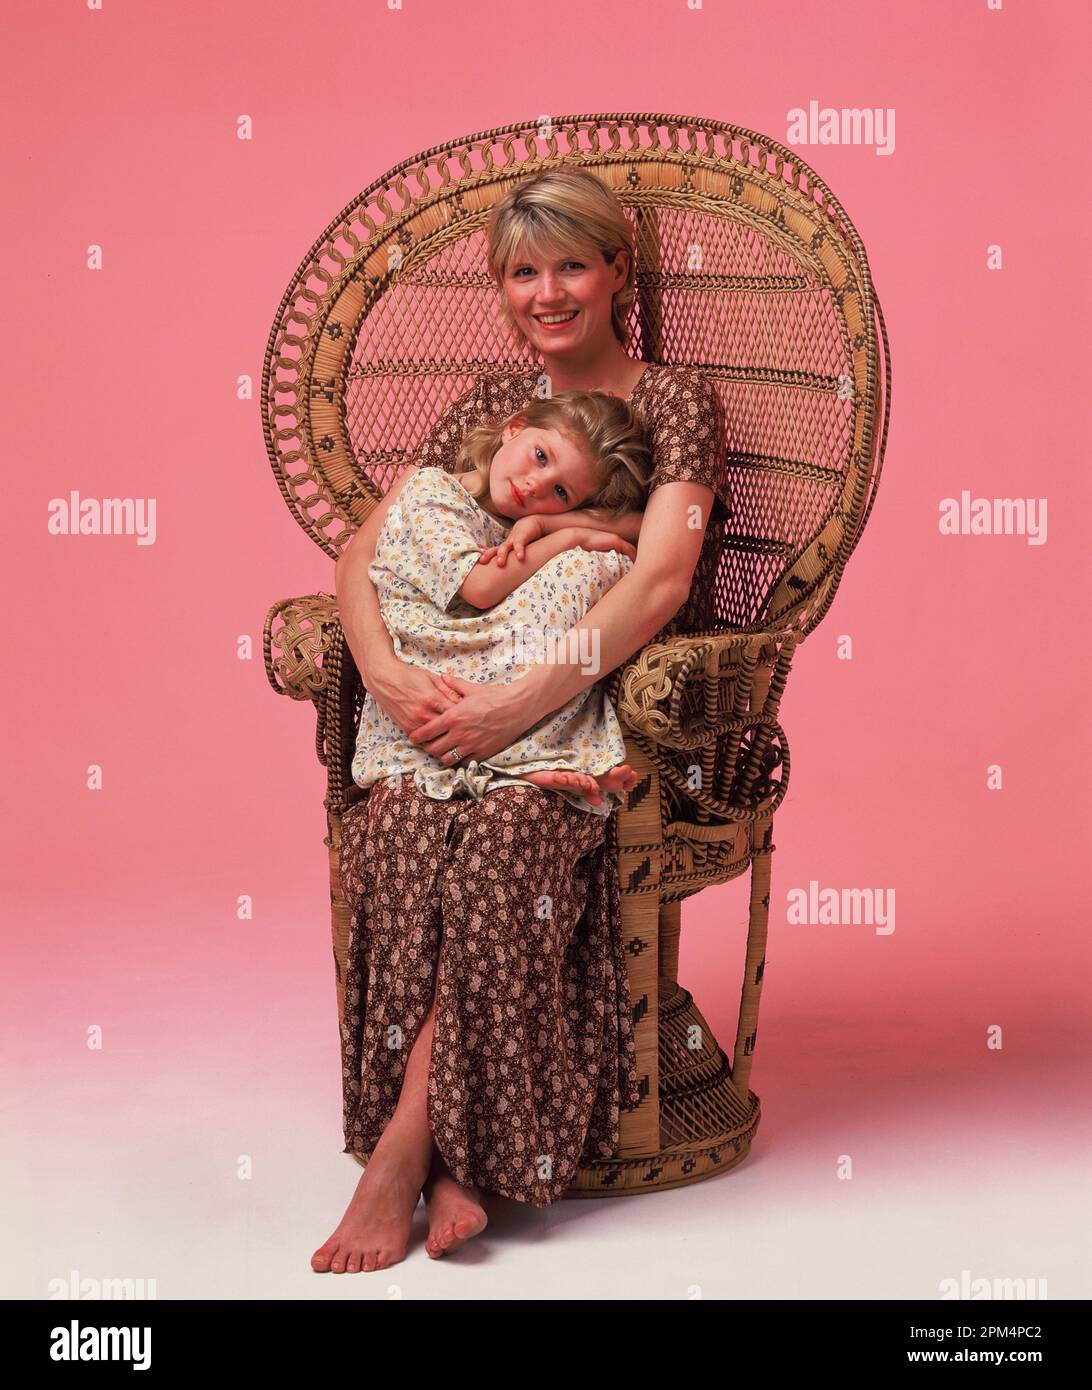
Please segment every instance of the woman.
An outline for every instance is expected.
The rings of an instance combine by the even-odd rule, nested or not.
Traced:
[[[401,1007],[392,1045],[372,1051],[362,1095],[359,1077],[346,1074],[347,1151],[371,1156],[338,1229],[312,1256],[312,1269],[339,1272],[384,1268],[403,1259],[418,1195],[429,1205],[429,1256],[449,1254],[486,1226],[481,1188],[542,1205],[559,1197],[582,1155],[616,1152],[619,1111],[637,1103],[635,1060],[620,930],[616,868],[604,844],[604,823],[530,787],[501,787],[479,802],[431,803],[404,779],[377,784],[343,819],[342,876],[356,921],[370,924],[371,959],[350,962],[342,1040],[360,1033],[359,1005]],[[336,565],[336,589],[345,636],[368,690],[415,743],[448,765],[491,756],[655,639],[709,628],[722,522],[730,513],[722,408],[714,386],[695,371],[638,362],[623,349],[636,278],[632,232],[616,197],[590,172],[559,168],[529,176],[496,204],[488,226],[490,268],[501,292],[501,314],[541,358],[542,367],[480,379],[443,417],[416,455],[417,466],[452,467],[462,437],[485,418],[509,415],[539,393],[543,375],[551,394],[573,389],[610,391],[628,400],[644,419],[655,466],[646,507],[611,526],[639,547],[632,567],[580,620],[573,641],[598,639],[599,667],[545,662],[506,686],[439,675],[397,660],[367,571],[391,496],[376,506]],[[544,1059],[524,1038],[518,1048],[506,1032],[478,1028],[471,1010],[484,981],[467,963],[486,964],[485,993],[506,999],[533,967],[552,979],[555,996],[541,1004],[540,1018],[565,1045]],[[509,953],[539,939],[520,918],[526,903],[510,895],[513,872],[495,866],[548,841],[552,853],[534,866],[535,899],[551,903],[548,958],[498,963],[481,931],[503,929]],[[556,522],[604,529],[601,516],[568,510]],[[580,1048],[580,1031],[598,1028],[599,1045],[591,1059]],[[570,1119],[574,1096],[579,1102],[577,1133]],[[498,1058],[508,1084],[495,1083]],[[529,1152],[534,1180],[523,1178]]]

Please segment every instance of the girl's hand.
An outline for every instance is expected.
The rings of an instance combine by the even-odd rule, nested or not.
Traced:
[[[534,541],[543,538],[547,533],[541,518],[534,515],[516,519],[505,540],[498,546],[489,547],[481,553],[479,563],[487,563],[495,558],[498,565],[503,567],[510,553],[514,550],[518,561],[525,560],[525,547]]]
[[[628,541],[613,532],[580,528],[573,528],[571,532],[572,543],[570,548],[579,548],[590,551],[608,551],[613,550],[625,555],[635,561],[637,554],[635,547]]]

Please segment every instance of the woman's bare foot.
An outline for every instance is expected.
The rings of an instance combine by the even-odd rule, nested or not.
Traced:
[[[599,776],[558,769],[553,769],[525,774],[525,780],[550,789],[572,791],[583,796],[590,803],[597,806],[602,800],[601,792],[623,795],[633,789],[638,779],[636,773],[628,764],[624,763]]]
[[[488,1223],[480,1190],[475,1186],[463,1187],[453,1177],[437,1153],[433,1161],[433,1170],[423,1189],[429,1216],[430,1231],[426,1246],[429,1257],[436,1259],[455,1252],[469,1239],[481,1232]]]
[[[429,1161],[422,1158],[419,1146],[409,1146],[397,1140],[384,1144],[381,1139],[374,1152],[339,1225],[331,1236],[311,1257],[311,1268],[318,1272],[369,1272],[385,1268],[404,1260],[414,1212],[428,1173]]]

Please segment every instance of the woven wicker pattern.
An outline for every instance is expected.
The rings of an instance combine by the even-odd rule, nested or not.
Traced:
[[[645,1103],[624,1119],[620,1159],[582,1169],[573,1196],[644,1191],[709,1177],[743,1158],[758,1122],[758,1101],[748,1084],[756,1037],[769,901],[772,818],[787,789],[790,750],[778,716],[794,650],[826,613],[871,509],[882,464],[890,402],[890,368],[883,320],[859,236],[829,189],[793,152],[751,131],[698,118],[618,114],[569,117],[494,130],[424,151],[370,186],[328,226],[303,260],[277,311],[266,356],[262,396],[267,447],[279,487],[295,518],[330,557],[337,556],[446,408],[479,374],[531,366],[535,358],[501,326],[485,258],[484,224],[491,206],[516,180],[559,162],[587,167],[613,188],[636,229],[638,266],[629,351],[646,360],[697,367],[715,383],[725,405],[735,512],[722,535],[705,630],[648,646],[609,678],[639,786],[613,821]],[[326,769],[335,965],[340,1003],[349,918],[336,876],[341,812],[359,795],[348,770],[362,691],[330,594],[315,594],[275,605],[264,627],[267,674],[277,692],[316,703],[318,754]],[[749,871],[751,892],[743,993],[731,1064],[675,977],[681,899]]]

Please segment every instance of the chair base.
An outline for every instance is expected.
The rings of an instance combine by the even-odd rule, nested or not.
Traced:
[[[733,1085],[729,1063],[689,993],[675,981],[661,978],[659,1030],[660,1120],[660,1148],[656,1153],[630,1154],[583,1163],[564,1198],[622,1196],[676,1188],[707,1179],[732,1168],[746,1158],[761,1118],[759,1098],[750,1089],[743,1099]]]
[[[627,1196],[682,1187],[713,1177],[738,1165],[748,1154],[754,1130],[745,1140],[735,1139],[701,1149],[662,1151],[658,1154],[624,1159],[603,1160],[580,1168],[576,1180],[562,1195],[563,1199]],[[757,1128],[758,1110],[753,1128]]]

